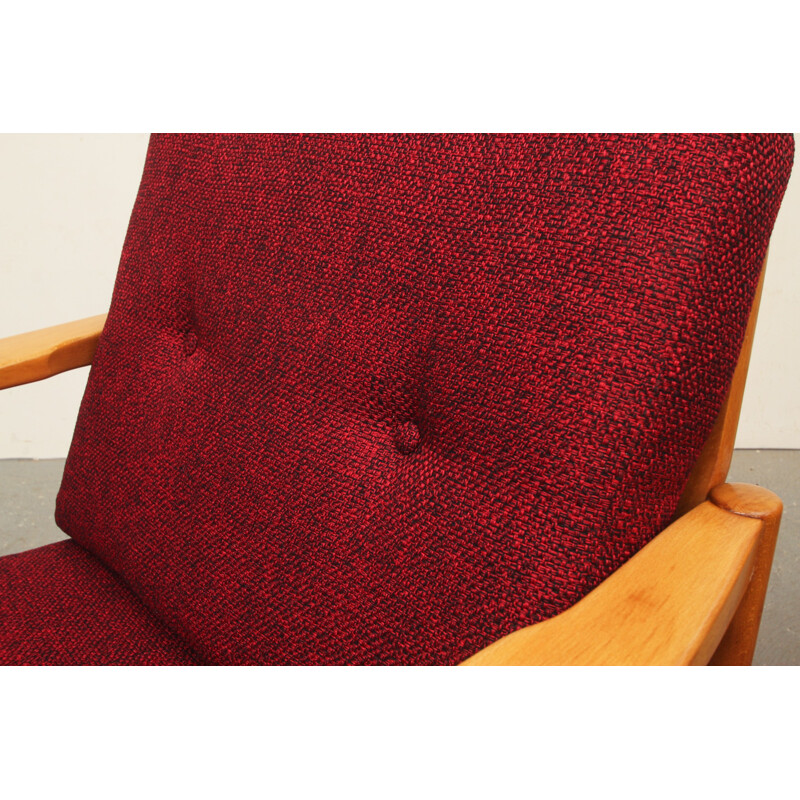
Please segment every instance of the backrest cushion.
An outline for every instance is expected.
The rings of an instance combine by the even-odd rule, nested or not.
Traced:
[[[211,663],[456,663],[504,634],[568,608],[665,526],[726,393],[794,152],[790,136],[766,135],[153,135],[108,317],[84,398],[58,501],[57,520],[64,530],[119,574],[153,612]]]

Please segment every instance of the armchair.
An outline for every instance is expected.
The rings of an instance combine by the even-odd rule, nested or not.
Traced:
[[[776,136],[441,136],[157,136],[151,144],[108,319],[105,315],[0,341],[0,389],[93,363],[58,501],[57,521],[73,540],[0,560],[0,663],[183,663],[747,664],[752,658],[781,511],[779,498],[762,488],[726,483],[752,341],[768,239],[791,167],[792,139]]]

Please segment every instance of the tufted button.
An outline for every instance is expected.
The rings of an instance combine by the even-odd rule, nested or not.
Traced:
[[[197,348],[197,335],[193,330],[189,330],[185,335],[184,342],[184,351],[187,356],[193,355]]]
[[[395,445],[398,451],[404,454],[408,454],[415,451],[419,446],[421,439],[420,431],[416,424],[410,420],[401,424],[398,428],[395,435]]]

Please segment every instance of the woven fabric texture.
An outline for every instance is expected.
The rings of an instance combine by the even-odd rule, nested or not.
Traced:
[[[726,392],[793,155],[792,137],[773,135],[161,135],[153,136],[108,318],[85,394],[56,510],[60,527],[122,577],[149,610],[206,662],[220,664],[454,664],[516,628],[553,616],[580,599],[666,525]]]
[[[100,562],[72,541],[63,541],[23,553],[6,556],[0,559],[0,665],[187,665],[199,663],[195,655],[145,609],[141,602]]]

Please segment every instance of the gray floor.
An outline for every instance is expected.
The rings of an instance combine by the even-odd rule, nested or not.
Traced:
[[[800,451],[784,450],[741,450],[735,452],[728,481],[748,482],[766,486],[781,496],[785,507],[754,663],[758,665],[800,665],[800,540]],[[24,460],[0,460],[0,555],[10,554],[66,538],[53,522],[53,508],[65,461],[59,459],[38,461]]]

